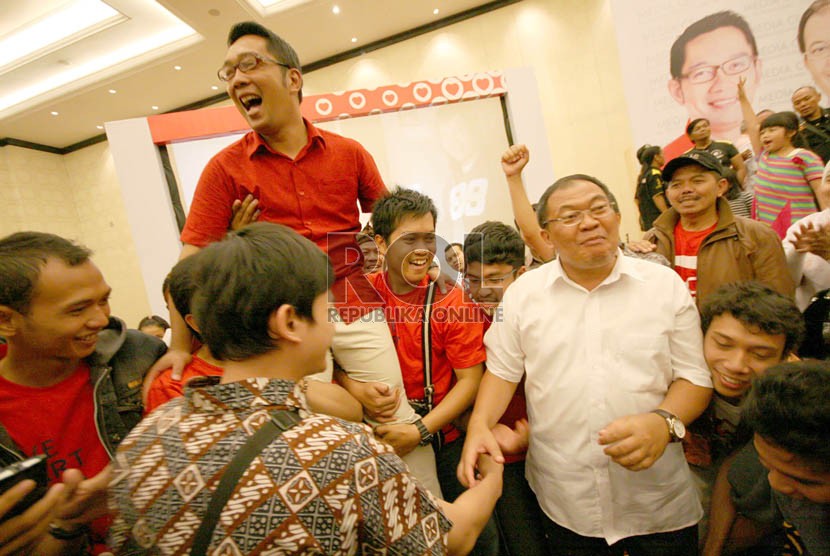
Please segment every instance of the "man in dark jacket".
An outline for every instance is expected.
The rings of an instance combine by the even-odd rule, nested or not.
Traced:
[[[141,388],[144,373],[167,349],[160,340],[127,328],[121,320],[110,316],[109,301],[110,289],[97,267],[89,260],[90,250],[57,236],[38,232],[19,232],[0,240],[0,334],[7,342],[0,346],[0,464],[5,465],[36,455],[46,455],[49,483],[64,483],[63,492],[54,509],[48,535],[44,535],[31,550],[39,554],[77,553],[86,543],[103,544],[107,528],[104,492],[108,481],[108,466],[118,444],[142,417]]]
[[[644,237],[656,245],[656,252],[666,257],[687,285],[700,307],[706,296],[724,284],[755,279],[791,299],[794,294],[794,285],[788,270],[782,245],[776,233],[767,225],[733,215],[728,203],[723,197],[729,185],[723,174],[723,168],[716,158],[708,152],[691,151],[669,162],[662,172],[667,194],[672,207],[655,220],[653,228]]]

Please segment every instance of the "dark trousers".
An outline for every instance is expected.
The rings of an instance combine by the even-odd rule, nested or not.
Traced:
[[[444,444],[436,454],[436,461],[438,478],[444,498],[451,503],[467,489],[458,481],[456,473],[463,447],[464,439],[463,436],[448,444]],[[491,516],[477,540],[473,549],[470,554],[474,556],[499,556],[499,539],[498,530],[495,519]]]
[[[630,556],[698,556],[698,535],[697,524],[677,531],[636,536],[624,539],[610,546],[603,538],[585,537],[557,524],[545,516],[545,534],[548,545],[548,555],[553,556],[622,556],[626,554]]]
[[[507,556],[545,556],[547,552],[544,531],[544,523],[547,519],[541,510],[535,495],[529,486],[525,477],[525,461],[520,461],[504,465],[502,496],[496,504],[497,522]]]

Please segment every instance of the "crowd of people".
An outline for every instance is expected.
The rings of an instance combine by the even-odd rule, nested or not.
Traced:
[[[752,148],[749,157],[718,137],[707,119],[690,121],[687,132],[695,147],[667,161],[660,147],[645,146],[637,152],[642,168],[636,189],[644,240],[622,244],[620,206],[607,184],[586,173],[561,177],[533,205],[521,177],[531,155],[527,145],[510,145],[500,159],[515,218],[514,225],[489,220],[468,231],[462,243],[440,244],[435,203],[415,190],[386,187],[370,154],[355,141],[315,127],[300,115],[303,79],[297,54],[287,42],[255,22],[234,25],[218,76],[252,131],[213,157],[201,175],[181,237],[183,253],[163,284],[170,317],[170,349],[160,339],[169,323],[157,315],[144,320],[145,334],[109,314],[110,288],[85,247],[49,233],[21,231],[0,240],[0,465],[46,456],[46,485],[27,479],[0,493],[0,554],[346,554],[607,555],[830,554],[830,363],[802,356],[830,338],[810,335],[802,312],[830,289],[830,172],[823,170],[817,134],[802,148],[798,137],[829,118],[811,86],[796,90],[792,100],[799,115],[778,112],[758,121],[736,67],[711,69],[733,77]],[[371,224],[361,227],[359,212],[371,212]]]

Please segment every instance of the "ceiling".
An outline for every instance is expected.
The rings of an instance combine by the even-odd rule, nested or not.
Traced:
[[[225,92],[215,73],[225,55],[227,30],[236,22],[253,19],[278,33],[295,47],[307,71],[341,54],[378,47],[378,42],[424,26],[439,26],[511,1],[451,0],[283,0],[270,10],[259,5],[273,0],[4,0],[0,6],[0,144],[16,144],[67,152],[101,136],[104,122],[160,113],[218,98]],[[77,30],[70,26],[77,21]]]

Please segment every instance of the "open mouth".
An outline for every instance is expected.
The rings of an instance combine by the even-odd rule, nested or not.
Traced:
[[[262,103],[262,99],[260,96],[253,94],[244,94],[239,97],[239,102],[248,113],[254,108],[260,106]]]
[[[719,381],[725,386],[730,389],[739,390],[745,388],[749,385],[749,382],[732,378],[728,376],[718,372]]]
[[[429,264],[432,260],[424,256],[412,256],[408,261],[409,266],[416,270],[422,270],[427,269]]]
[[[721,99],[712,101],[708,104],[713,107],[719,109],[729,107],[737,103],[737,98],[730,98],[728,99]]]
[[[97,342],[98,334],[97,332],[95,333],[82,336],[77,336],[76,339],[79,342],[86,345],[93,345]]]

